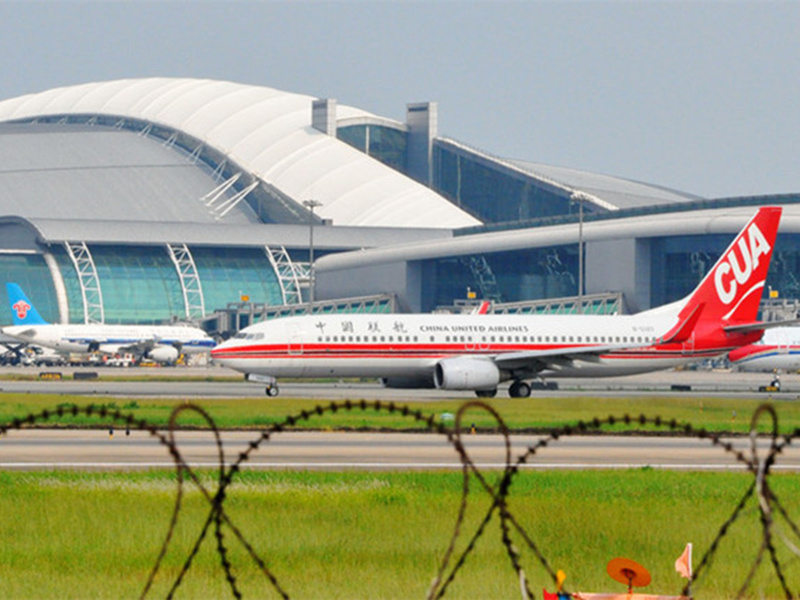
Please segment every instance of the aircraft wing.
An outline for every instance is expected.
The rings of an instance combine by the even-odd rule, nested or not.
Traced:
[[[76,339],[70,339],[71,342],[82,343],[86,344],[92,350],[111,355],[128,353],[136,355],[143,355],[155,346],[156,340],[149,339],[132,341],[122,340],[114,340],[101,336]]]
[[[97,351],[104,354],[112,355],[121,354],[125,353],[130,352],[125,345],[109,343],[99,343],[97,346]]]
[[[598,362],[601,355],[612,351],[629,350],[645,347],[640,345],[633,346],[629,345],[612,344],[610,345],[597,345],[554,349],[550,350],[513,352],[495,355],[492,358],[498,367],[511,370],[529,370],[533,372],[538,372],[550,368],[555,370],[573,366],[576,360],[587,362]]]
[[[156,346],[158,340],[155,338],[151,338],[137,341],[119,346],[115,353],[129,353],[138,356],[144,356]]]

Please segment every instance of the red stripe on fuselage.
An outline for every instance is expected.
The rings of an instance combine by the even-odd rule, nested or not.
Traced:
[[[497,355],[522,352],[538,352],[550,350],[573,350],[580,351],[592,345],[572,346],[567,345],[551,346],[489,345],[485,346],[467,345],[423,345],[417,344],[405,346],[385,345],[356,345],[346,344],[333,346],[313,344],[300,346],[276,345],[247,346],[222,350],[212,350],[212,358],[225,359],[274,359],[278,358],[305,359],[325,358],[329,359],[364,358],[399,358],[418,359],[422,358],[439,359],[453,356],[476,355]],[[634,359],[707,357],[721,354],[734,348],[698,348],[693,350],[671,349],[651,347],[639,350],[622,350],[605,353],[599,356],[604,359]]]

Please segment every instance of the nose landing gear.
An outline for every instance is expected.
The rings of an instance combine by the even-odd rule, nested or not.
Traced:
[[[279,389],[276,378],[272,376],[250,373],[245,376],[246,381],[266,384],[265,390],[266,396],[274,397],[278,395]]]

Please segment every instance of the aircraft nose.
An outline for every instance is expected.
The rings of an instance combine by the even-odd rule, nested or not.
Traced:
[[[219,343],[211,349],[210,353],[213,360],[220,352],[225,350],[226,348],[230,347],[230,340],[226,340]]]

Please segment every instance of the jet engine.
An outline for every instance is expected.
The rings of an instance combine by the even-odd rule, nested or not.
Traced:
[[[147,352],[147,357],[159,363],[173,363],[179,358],[179,350],[173,346],[161,345],[163,346],[158,346]]]
[[[483,358],[476,358],[460,357],[445,359],[437,363],[434,374],[434,383],[437,388],[449,390],[493,390],[497,388],[501,377],[500,371],[493,361]]]

